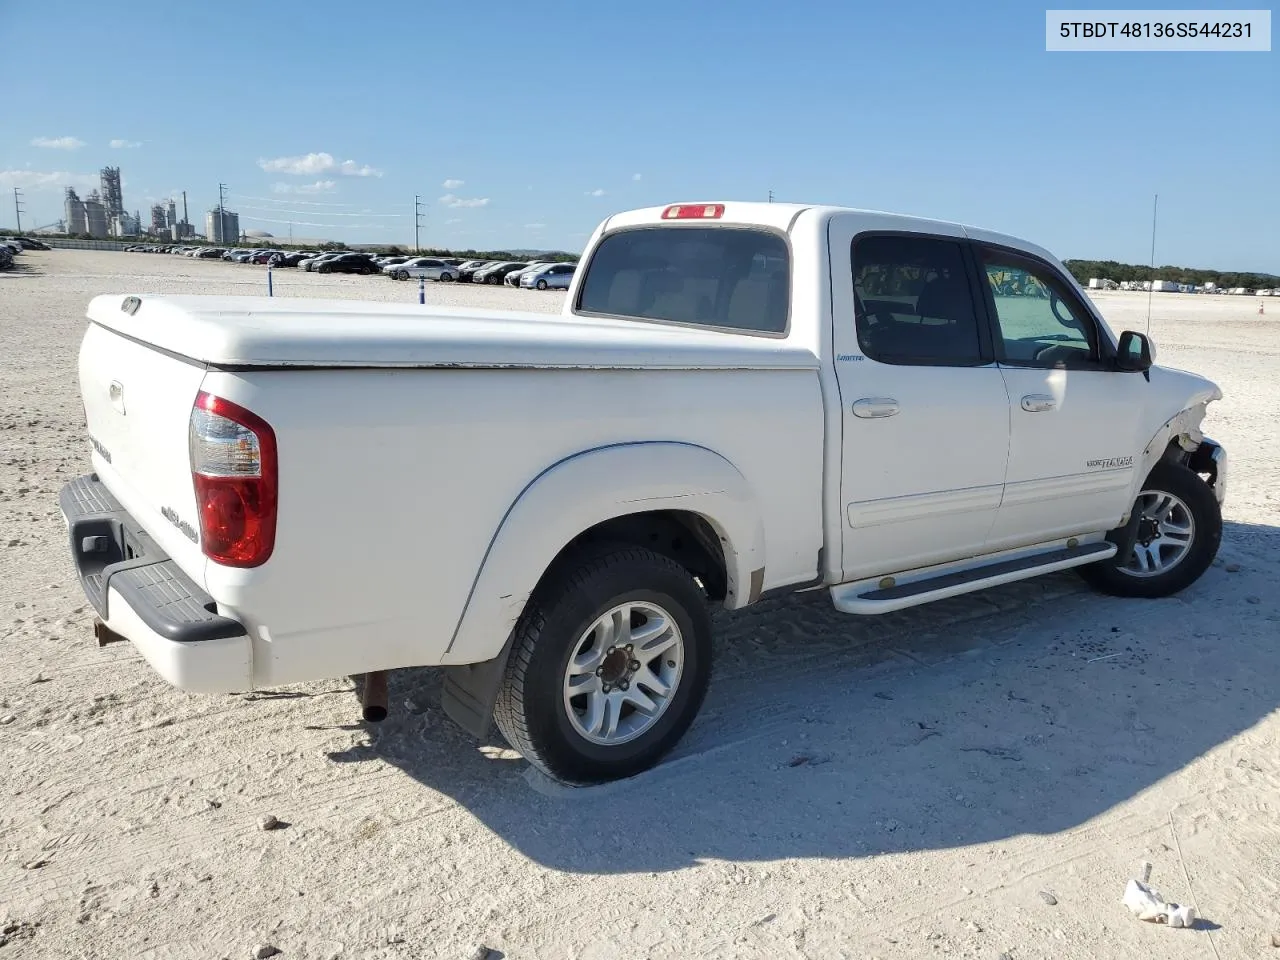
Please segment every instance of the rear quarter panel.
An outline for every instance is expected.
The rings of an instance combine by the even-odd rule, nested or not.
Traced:
[[[204,387],[265,417],[276,431],[281,476],[276,550],[266,565],[250,571],[208,565],[206,587],[226,611],[246,621],[253,635],[255,684],[262,686],[392,667],[439,663],[451,639],[492,537],[523,488],[547,467],[576,453],[619,442],[668,439],[708,447],[734,464],[751,485],[762,508],[766,560],[765,589],[814,579],[822,540],[823,404],[816,370],[436,370],[296,370],[209,374]]]

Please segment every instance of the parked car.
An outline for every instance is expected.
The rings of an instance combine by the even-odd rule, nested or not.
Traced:
[[[498,263],[487,266],[476,272],[473,276],[473,282],[495,285],[501,284],[506,274],[522,268],[528,264],[521,262],[498,262]]]
[[[311,258],[314,254],[303,252],[276,253],[269,262],[274,267],[281,267],[285,268],[296,267],[304,260]]]
[[[282,253],[282,251],[274,250],[260,250],[252,253],[248,258],[249,263],[261,265],[270,263],[272,258]]]
[[[203,259],[222,259],[227,251],[221,248],[204,248],[196,252],[195,257]]]
[[[536,270],[523,272],[520,279],[520,286],[525,289],[536,289],[540,290],[555,289],[569,289],[577,264],[567,263],[556,263],[544,266]]]
[[[526,272],[533,270],[535,271],[545,266],[549,265],[550,261],[533,261],[518,269],[506,274],[503,279],[504,284],[509,286],[518,287],[519,285],[521,276]]]
[[[464,261],[458,268],[458,280],[462,282],[472,282],[474,278],[474,274],[483,268],[495,262],[495,261],[472,260]]]
[[[52,250],[49,245],[41,241],[31,238],[23,236],[16,236],[9,238],[20,244],[24,249],[45,251]]]
[[[700,203],[618,213],[596,227],[555,325],[501,310],[462,323],[446,308],[334,301],[313,312],[297,301],[211,296],[100,295],[91,300],[78,366],[93,471],[63,487],[60,504],[99,643],[127,638],[166,681],[195,692],[228,693],[362,673],[367,718],[384,716],[387,668],[440,665],[445,712],[476,737],[492,725],[535,766],[563,782],[589,783],[629,776],[654,764],[683,736],[702,704],[712,666],[711,605],[736,610],[783,592],[826,589],[837,611],[872,616],[1070,567],[1098,591],[1123,597],[1166,598],[1197,582],[1218,553],[1228,476],[1227,452],[1200,429],[1219,387],[1204,377],[1153,364],[1150,338],[1130,329],[1116,335],[1062,263],[1041,247],[1013,237],[945,222],[838,208],[766,203]]]
[[[341,255],[341,252],[326,252],[319,253],[309,258],[305,258],[298,263],[298,267],[304,272],[310,272],[320,263],[327,260]]]
[[[384,268],[384,273],[386,267],[405,263],[414,258],[410,256],[395,255],[397,256],[387,256],[375,258],[381,267]]]
[[[313,266],[314,271],[320,273],[342,273],[368,275],[378,273],[378,268],[370,255],[359,253],[345,253],[326,260],[322,260]]]
[[[382,272],[398,280],[403,280],[423,278],[438,281],[454,281],[458,272],[456,267],[438,258],[418,257],[396,265],[383,267]]]

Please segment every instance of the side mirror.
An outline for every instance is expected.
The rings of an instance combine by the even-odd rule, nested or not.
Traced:
[[[1147,335],[1126,329],[1121,335],[1117,345],[1116,366],[1117,370],[1147,373],[1153,363],[1153,347]]]

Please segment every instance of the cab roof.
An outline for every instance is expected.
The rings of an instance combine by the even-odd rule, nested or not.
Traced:
[[[827,221],[838,217],[868,220],[868,229],[926,233],[961,234],[968,237],[1025,251],[1059,264],[1058,258],[1049,251],[1024,239],[975,226],[956,222],[867,209],[831,205],[710,200],[706,201],[683,201],[622,212],[609,217],[602,225],[602,233],[633,226],[656,224],[687,225],[710,224],[757,225],[789,232],[801,215],[812,215]],[[664,217],[664,212],[676,206],[685,207],[722,208],[719,215],[704,218],[674,219]]]

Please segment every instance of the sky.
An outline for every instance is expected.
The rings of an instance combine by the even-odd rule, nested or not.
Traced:
[[[650,0],[640,4],[575,2],[458,4],[321,0],[259,4],[0,0],[0,41],[7,79],[0,104],[0,227],[14,227],[12,187],[22,187],[27,230],[60,219],[65,185],[86,193],[103,165],[121,166],[126,208],[142,210],[185,189],[197,230],[223,182],[243,228],[344,241],[413,244],[415,194],[423,200],[422,246],[580,250],[597,223],[620,210],[678,201],[767,200],[844,205],[954,220],[1024,237],[1063,257],[1146,263],[1151,255],[1152,195],[1159,194],[1156,264],[1280,273],[1280,53],[1046,53],[1044,5],[1025,2]]]

